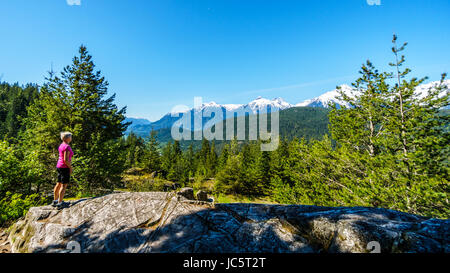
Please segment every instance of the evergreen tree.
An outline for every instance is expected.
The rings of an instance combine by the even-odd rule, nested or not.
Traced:
[[[217,161],[218,159],[216,151],[215,141],[213,139],[209,153],[208,152],[205,164],[207,171],[207,176],[209,177],[213,177],[216,173]]]
[[[126,149],[126,167],[129,168],[139,166],[143,162],[143,158],[145,151],[145,144],[143,139],[132,132],[126,137],[124,144],[124,148]]]
[[[188,175],[189,173],[189,178],[194,177],[196,174],[197,164],[196,164],[194,148],[193,149],[193,144],[191,143],[188,148],[188,149],[185,154],[185,161],[187,165]]]
[[[72,147],[76,155],[74,159],[74,168],[78,163],[83,172],[74,173],[74,179],[80,181],[80,177],[75,176],[81,175],[88,180],[82,190],[86,192],[80,194],[91,194],[103,189],[111,189],[120,182],[120,175],[124,166],[123,157],[123,151],[118,146],[118,142],[126,128],[128,124],[124,123],[125,107],[119,110],[114,103],[115,94],[106,99],[108,83],[99,71],[95,71],[95,66],[85,46],[80,46],[79,55],[74,57],[72,64],[65,67],[58,77],[52,71],[41,89],[38,97],[28,109],[28,115],[25,121],[27,129],[23,137],[29,147],[38,151],[41,160],[48,168],[49,181],[54,175],[54,166],[57,160],[57,149],[61,141],[58,134],[62,131],[70,131],[74,134]],[[105,152],[101,155],[99,151]]]
[[[172,181],[183,182],[187,182],[187,181],[189,177],[189,172],[185,165],[187,165],[184,157],[183,156],[180,146],[179,141],[174,141],[171,148],[171,153],[170,151],[172,158],[169,159],[170,165],[168,168],[167,179],[171,180]]]
[[[215,185],[214,185],[216,193],[235,194],[240,193],[244,193],[244,189],[242,185],[241,166],[242,158],[238,153],[237,155],[232,154],[228,158],[226,163],[222,169],[218,172]]]
[[[419,168],[421,173],[438,174],[448,177],[448,166],[444,166],[448,162],[449,151],[448,147],[449,139],[449,133],[446,128],[448,125],[448,115],[442,115],[441,110],[449,106],[448,86],[443,85],[447,74],[442,75],[441,83],[437,86],[429,90],[427,95],[422,98],[417,97],[415,91],[417,87],[424,82],[427,78],[418,79],[414,77],[407,81],[406,77],[412,72],[408,68],[401,70],[405,62],[405,55],[399,56],[399,53],[403,51],[407,45],[405,42],[401,47],[397,47],[397,38],[394,34],[392,51],[395,56],[395,62],[389,64],[396,69],[391,75],[396,81],[395,86],[390,90],[389,103],[389,115],[387,115],[388,128],[390,133],[391,147],[390,147],[393,152],[399,151],[398,155],[405,166],[405,172],[409,179],[416,174]],[[444,97],[439,95],[445,93]]]
[[[171,142],[168,142],[164,148],[163,147],[161,158],[161,169],[164,177],[167,177],[172,167],[174,162],[173,161],[174,155],[173,151],[172,144]]]
[[[288,182],[285,173],[287,167],[286,164],[286,160],[289,156],[289,144],[287,140],[285,139],[280,139],[280,141],[278,149],[272,153],[270,165],[270,177],[273,178],[277,177],[284,181]],[[297,141],[296,138],[295,141]]]
[[[369,60],[362,67],[360,72],[361,76],[352,84],[354,89],[352,94],[347,94],[338,87],[340,95],[339,99],[345,102],[350,107],[331,105],[332,109],[329,115],[331,127],[330,128],[333,138],[343,145],[348,145],[357,150],[365,150],[372,156],[378,154],[382,148],[382,141],[386,127],[385,121],[388,87],[386,80],[388,75],[385,73],[379,73]]]
[[[145,145],[145,151],[143,160],[143,164],[144,168],[151,172],[158,171],[160,171],[161,167],[161,160],[159,150],[159,144],[156,137],[157,132],[152,130],[148,139],[146,140]]]
[[[27,112],[26,108],[34,101],[38,95],[38,85],[28,84],[24,86],[19,86],[17,83],[12,85],[5,83],[0,83],[0,139],[7,139],[11,142],[17,142],[15,138],[26,128],[22,123],[22,119],[26,118]]]
[[[254,188],[254,192],[258,195],[262,195],[269,194],[271,177],[270,176],[270,163],[271,161],[269,152],[265,151],[261,151],[257,156],[255,163],[255,167]]]
[[[428,91],[428,95],[421,99],[418,107],[414,108],[416,118],[414,128],[410,130],[413,136],[412,146],[415,148],[411,151],[410,156],[419,173],[425,174],[428,176],[437,176],[445,178],[449,178],[449,163],[448,159],[450,156],[450,132],[448,129],[450,119],[450,115],[443,110],[449,107],[449,86],[443,83],[447,74],[443,74],[440,84],[433,89]]]
[[[240,160],[239,161],[239,171],[235,174],[238,176],[238,180],[240,184],[236,186],[236,189],[239,189],[240,193],[244,193],[250,195],[256,195],[257,193],[255,185],[258,183],[256,175],[255,160],[256,156],[255,155],[254,147],[252,147],[251,143],[244,143],[241,148],[238,155]]]
[[[218,170],[219,170],[223,169],[228,159],[230,151],[230,146],[228,145],[224,145],[222,150],[218,159]]]

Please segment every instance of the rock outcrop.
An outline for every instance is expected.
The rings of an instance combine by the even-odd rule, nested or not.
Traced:
[[[5,231],[0,228],[0,253],[9,253],[10,251],[10,244],[8,240],[8,235]]]
[[[148,192],[144,193],[114,193],[102,197],[73,201],[68,208],[57,210],[49,206],[31,208],[24,219],[17,222],[12,228],[8,238],[13,252],[154,252],[225,252],[229,253],[256,252],[379,252],[383,253],[400,252],[450,252],[450,225],[449,220],[432,219],[385,209],[357,207],[325,207],[293,205],[237,204],[216,204],[194,200],[189,200],[177,194],[168,192]]]

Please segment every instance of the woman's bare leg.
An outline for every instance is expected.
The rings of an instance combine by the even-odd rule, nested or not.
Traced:
[[[58,200],[59,198],[60,189],[62,184],[63,183],[57,182],[56,186],[54,188],[54,199],[52,200]]]
[[[60,188],[59,193],[59,197],[58,201],[60,204],[63,200],[66,188],[67,188],[67,184],[61,184],[62,186]]]

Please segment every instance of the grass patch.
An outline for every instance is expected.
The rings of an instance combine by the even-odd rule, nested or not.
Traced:
[[[240,195],[218,195],[220,196],[216,196],[215,201],[217,203],[252,203],[271,204],[276,204],[278,203],[272,201],[267,197],[256,197]]]

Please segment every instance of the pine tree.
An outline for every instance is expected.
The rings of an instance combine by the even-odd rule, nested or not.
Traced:
[[[218,171],[224,168],[225,165],[228,159],[230,151],[230,146],[227,144],[226,143],[223,147],[223,148],[218,159]]]
[[[208,172],[208,176],[211,177],[212,177],[216,174],[217,160],[218,160],[216,150],[215,142],[213,139],[211,146],[211,147],[206,159],[206,167]]]
[[[168,179],[172,181],[183,182],[187,182],[187,181],[189,177],[189,172],[186,166],[187,165],[184,157],[183,156],[179,142],[180,141],[174,141],[171,148],[171,158],[169,159],[170,165],[169,170],[168,168],[167,179]]]
[[[143,139],[132,132],[126,137],[126,139],[124,143],[124,150],[125,148],[127,152],[126,159],[126,167],[128,168],[135,167],[141,165],[141,162],[143,162],[143,158],[145,150],[145,146],[144,141]]]
[[[389,115],[387,115],[388,127],[390,133],[391,149],[395,152],[399,151],[399,156],[405,166],[405,171],[407,176],[411,180],[413,176],[418,174],[420,168],[420,173],[439,174],[446,175],[448,169],[443,166],[447,160],[449,152],[447,143],[449,139],[449,132],[445,129],[448,125],[448,115],[442,115],[441,110],[449,106],[448,86],[444,84],[446,74],[442,75],[441,83],[428,91],[428,94],[420,99],[415,92],[416,88],[428,78],[418,79],[414,77],[408,80],[406,78],[412,71],[408,68],[401,70],[405,62],[405,55],[399,57],[399,53],[406,49],[407,43],[405,43],[400,47],[397,46],[397,36],[394,34],[392,51],[395,56],[395,62],[390,64],[396,71],[390,75],[395,79],[396,83],[394,87],[390,90],[389,109]],[[446,95],[441,96],[442,92]]]
[[[332,109],[329,115],[330,121],[330,130],[334,139],[335,139],[341,144],[348,145],[356,150],[366,150],[372,157],[381,152],[383,144],[382,142],[386,128],[385,120],[388,88],[390,88],[386,82],[388,75],[385,73],[379,73],[369,60],[362,67],[360,72],[361,76],[352,84],[354,89],[352,94],[348,95],[338,87],[340,95],[340,99],[350,106],[350,107],[331,105]]]
[[[26,118],[27,114],[26,108],[35,100],[38,95],[38,85],[28,84],[24,86],[19,86],[17,83],[12,85],[5,83],[0,83],[0,139],[6,139],[10,142],[17,142],[16,138],[20,133],[24,131],[25,127],[22,123],[22,119]]]
[[[271,181],[270,172],[270,161],[271,161],[269,152],[265,151],[261,151],[257,156],[255,163],[255,179],[254,181],[255,185],[254,190],[257,195],[264,195],[269,193],[270,187],[270,179]]]
[[[161,160],[159,150],[159,144],[156,137],[156,131],[152,130],[148,139],[146,140],[145,145],[145,151],[144,155],[143,164],[144,168],[151,172],[156,171],[160,171],[161,167]]]
[[[399,126],[399,136],[402,147],[403,156],[405,161],[407,161],[408,151],[408,145],[406,123],[406,118],[405,114],[406,110],[405,106],[407,105],[409,100],[413,98],[415,88],[426,79],[424,78],[418,81],[414,79],[410,82],[403,81],[403,85],[401,79],[405,78],[410,72],[411,70],[407,68],[403,71],[400,71],[400,67],[404,64],[405,60],[405,56],[403,54],[400,59],[398,54],[405,49],[407,43],[404,43],[399,49],[397,46],[397,36],[394,34],[392,42],[393,44],[392,51],[394,54],[396,59],[395,63],[388,64],[396,69],[396,73],[397,83],[394,88],[394,105],[399,107],[394,107],[394,115],[399,116],[398,120],[394,126]],[[414,101],[409,104],[413,105]]]
[[[450,115],[443,109],[447,109],[449,105],[449,86],[444,83],[447,74],[443,74],[439,85],[428,91],[428,95],[421,99],[418,103],[420,107],[415,108],[415,112],[416,119],[414,127],[412,131],[414,149],[410,155],[419,173],[425,174],[428,176],[437,176],[445,178],[449,178],[449,163],[448,158],[450,158],[450,132],[447,125],[450,124]]]
[[[163,149],[162,148],[161,163],[161,169],[164,177],[167,177],[173,165],[173,161],[174,155],[172,145],[171,141],[170,143],[169,141]]]
[[[289,150],[288,141],[285,139],[281,139],[279,145],[278,149],[272,153],[270,165],[270,172],[271,170],[270,177],[273,178],[277,177],[279,178],[283,181],[284,181],[288,180],[284,173],[286,169],[286,160],[289,156]]]
[[[241,172],[241,165],[242,159],[240,155],[230,155],[228,158],[226,163],[222,169],[218,173],[216,178],[216,182],[214,186],[216,192],[219,193],[231,194],[244,193],[244,188],[242,187]]]
[[[256,158],[256,154],[259,152],[255,148],[256,145],[249,143],[244,143],[242,146],[240,151],[238,155],[240,160],[239,170],[236,174],[238,178],[239,183],[239,187],[240,193],[244,193],[250,195],[257,195],[258,193],[257,186],[259,182],[258,178],[259,179],[255,162]]]
[[[105,98],[108,90],[108,83],[99,71],[95,71],[95,66],[85,46],[80,46],[79,55],[74,57],[72,64],[65,67],[59,77],[51,71],[40,91],[39,96],[28,109],[28,115],[25,121],[27,129],[24,135],[24,139],[28,146],[38,151],[41,160],[48,168],[49,181],[52,177],[57,158],[57,148],[61,141],[58,134],[62,131],[71,131],[73,135],[72,147],[76,155],[74,159],[74,166],[79,163],[81,172],[74,173],[74,178],[79,181],[88,179],[83,189],[90,192],[86,195],[102,189],[111,189],[120,182],[120,175],[124,166],[123,153],[117,145],[128,124],[124,122],[126,108],[118,109],[114,103],[115,95]],[[102,150],[105,154],[99,154],[98,150]]]
[[[191,143],[188,148],[185,154],[185,160],[186,162],[189,175],[189,178],[194,177],[196,174],[197,164],[196,164],[194,148],[193,149],[193,144]]]

